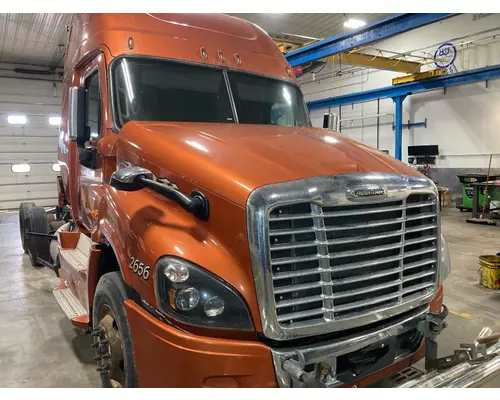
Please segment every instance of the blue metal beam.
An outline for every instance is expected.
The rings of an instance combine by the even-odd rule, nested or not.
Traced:
[[[500,78],[500,65],[488,67],[443,76],[420,81],[416,81],[408,83],[385,87],[368,91],[355,93],[313,101],[307,103],[309,110],[313,110],[348,104],[363,102],[383,98],[393,98],[417,93],[440,88],[489,80]]]
[[[402,121],[403,111],[403,102],[407,95],[401,95],[403,96],[394,97],[393,100],[395,104],[395,158],[402,161],[402,135],[403,125]]]
[[[286,54],[286,59],[292,67],[303,64],[345,51],[369,44],[379,40],[439,21],[446,18],[456,15],[456,14],[435,13],[409,14],[397,14],[371,23],[356,31],[346,33],[317,42]]]

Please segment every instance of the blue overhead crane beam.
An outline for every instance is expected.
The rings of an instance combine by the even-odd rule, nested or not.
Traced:
[[[467,71],[424,80],[411,82],[377,89],[334,97],[313,101],[307,103],[309,110],[314,110],[336,106],[347,104],[351,104],[384,98],[394,98],[440,88],[483,81],[500,78],[500,65],[471,70]]]
[[[356,31],[343,34],[323,40],[317,42],[286,54],[286,59],[292,67],[304,64],[335,54],[369,44],[382,39],[386,38],[439,21],[458,14],[433,13],[421,14],[405,13],[407,14],[397,14],[371,23]]]

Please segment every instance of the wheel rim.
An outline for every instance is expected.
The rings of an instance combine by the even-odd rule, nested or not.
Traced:
[[[103,305],[99,314],[99,327],[95,329],[93,334],[94,338],[94,344],[93,346],[96,350],[96,360],[98,364],[97,370],[100,372],[101,376],[106,383],[106,386],[116,388],[123,388],[125,385],[125,365],[122,341],[114,313],[108,305]]]

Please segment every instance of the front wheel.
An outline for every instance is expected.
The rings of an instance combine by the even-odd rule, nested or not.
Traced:
[[[137,386],[137,379],[132,339],[128,322],[126,315],[124,303],[129,297],[120,272],[110,272],[102,276],[97,286],[93,303],[92,320],[94,342],[93,346],[96,353],[97,369],[100,373],[103,387],[128,388]]]

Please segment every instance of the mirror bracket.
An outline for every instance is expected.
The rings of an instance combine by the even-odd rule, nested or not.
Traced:
[[[198,191],[193,191],[190,196],[185,195],[184,193],[167,185],[156,181],[152,172],[144,168],[137,166],[118,169],[112,174],[110,182],[111,186],[118,190],[129,191],[136,191],[146,187],[160,194],[169,199],[174,201],[187,211],[193,214],[199,219],[204,221],[208,220],[209,214],[209,202],[207,197],[202,193]]]

